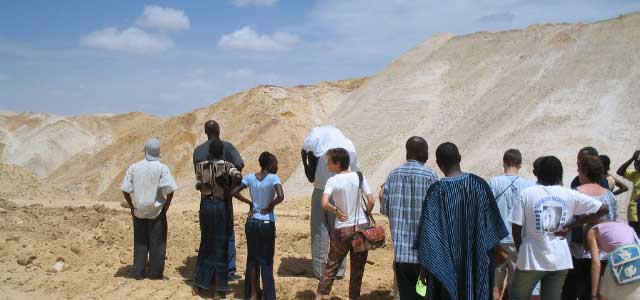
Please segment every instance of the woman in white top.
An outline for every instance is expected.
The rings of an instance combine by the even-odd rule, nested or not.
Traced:
[[[536,284],[541,282],[541,298],[547,300],[561,300],[562,287],[569,269],[573,268],[572,260],[569,248],[565,238],[570,229],[604,216],[608,211],[607,205],[591,197],[561,186],[562,176],[563,171],[561,162],[554,156],[546,156],[534,162],[534,173],[538,180],[538,185],[525,189],[514,204],[511,219],[515,244],[519,248],[517,266],[511,291],[511,300],[528,300]],[[588,215],[579,218],[575,223],[568,222],[578,215]]]
[[[361,286],[368,252],[354,253],[351,242],[357,227],[362,228],[368,223],[366,213],[370,212],[374,205],[374,199],[366,180],[363,176],[361,184],[357,173],[349,171],[349,154],[344,148],[335,148],[327,151],[327,164],[330,171],[337,174],[328,179],[323,193],[322,204],[324,209],[336,215],[335,230],[331,233],[329,254],[324,273],[318,285],[316,299],[320,300],[329,294],[340,265],[346,255],[350,253],[350,268],[349,299],[357,299],[360,295]],[[360,200],[360,188],[366,196],[367,204]]]

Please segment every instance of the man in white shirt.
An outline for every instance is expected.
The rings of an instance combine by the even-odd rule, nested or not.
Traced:
[[[342,134],[342,132],[333,126],[327,125],[314,128],[305,140],[301,154],[306,177],[314,186],[311,202],[310,230],[311,234],[312,266],[312,270],[315,277],[319,279],[323,276],[325,265],[329,251],[329,247],[330,235],[334,228],[335,220],[335,215],[323,210],[322,205],[322,196],[328,179],[336,174],[328,170],[326,153],[329,149],[336,148],[343,148],[348,152],[350,161],[349,165],[351,171],[356,172],[360,171],[358,165],[356,151],[352,142]],[[343,261],[337,274],[338,279],[344,278],[346,263]]]
[[[134,277],[139,280],[145,278],[145,267],[149,258],[150,270],[149,279],[164,279],[163,275],[166,252],[167,228],[167,220],[166,213],[169,207],[174,193],[177,189],[176,183],[168,167],[160,162],[160,143],[158,139],[152,138],[145,143],[145,159],[131,165],[126,172],[121,187],[124,197],[130,207],[134,228]]]
[[[560,300],[563,285],[569,269],[573,268],[571,254],[565,237],[571,229],[592,221],[604,215],[609,211],[607,205],[591,197],[561,186],[562,176],[563,171],[561,162],[554,156],[546,156],[534,162],[534,173],[538,179],[538,185],[525,189],[520,195],[513,208],[511,218],[513,237],[518,251],[517,268],[514,278],[510,300],[525,300],[529,298],[537,282],[541,283],[541,299]],[[576,215],[587,215],[579,218],[574,223],[569,223]]]

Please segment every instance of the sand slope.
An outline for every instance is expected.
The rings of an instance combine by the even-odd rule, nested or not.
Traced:
[[[521,30],[493,33],[482,32],[464,36],[441,35],[434,37],[398,58],[386,69],[369,80],[344,102],[344,107],[331,116],[331,121],[356,143],[363,169],[374,185],[380,184],[391,169],[404,160],[404,143],[410,135],[425,136],[430,144],[432,157],[429,164],[435,168],[434,150],[441,142],[452,141],[461,149],[464,169],[486,177],[497,175],[501,170],[501,154],[510,147],[521,148],[525,157],[525,172],[530,172],[532,160],[541,155],[556,155],[564,162],[566,184],[575,174],[575,156],[580,147],[590,145],[609,155],[614,169],[640,147],[637,118],[640,114],[640,22],[640,13],[589,25],[578,24],[538,25]],[[308,188],[299,188],[304,180],[300,167],[286,185],[288,192],[301,195],[308,193]]]

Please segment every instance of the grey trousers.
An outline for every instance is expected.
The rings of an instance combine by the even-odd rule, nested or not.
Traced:
[[[335,215],[322,209],[322,198],[323,190],[314,189],[312,196],[310,223],[311,241],[313,275],[318,279],[322,278],[329,253],[330,239],[330,233],[334,230],[335,222]],[[339,268],[337,275],[339,277],[344,277],[346,265],[345,260],[343,260]]]
[[[153,219],[144,219],[133,217],[134,237],[134,276],[141,278],[145,276],[145,268],[148,261],[150,267],[149,278],[154,279],[162,279],[165,263],[167,236],[167,220],[166,211],[163,210],[157,218]]]
[[[516,269],[509,299],[514,300],[528,300],[530,297],[537,283],[541,282],[541,300],[561,300],[562,296],[562,288],[569,270],[549,271],[525,271]]]

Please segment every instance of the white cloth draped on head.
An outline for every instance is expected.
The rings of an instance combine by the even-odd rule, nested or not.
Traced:
[[[356,153],[355,147],[351,141],[343,135],[343,133],[338,129],[331,125],[326,125],[318,127],[314,127],[303,143],[303,150],[312,151],[316,157],[322,157],[329,149],[338,148],[343,148],[351,153]]]

